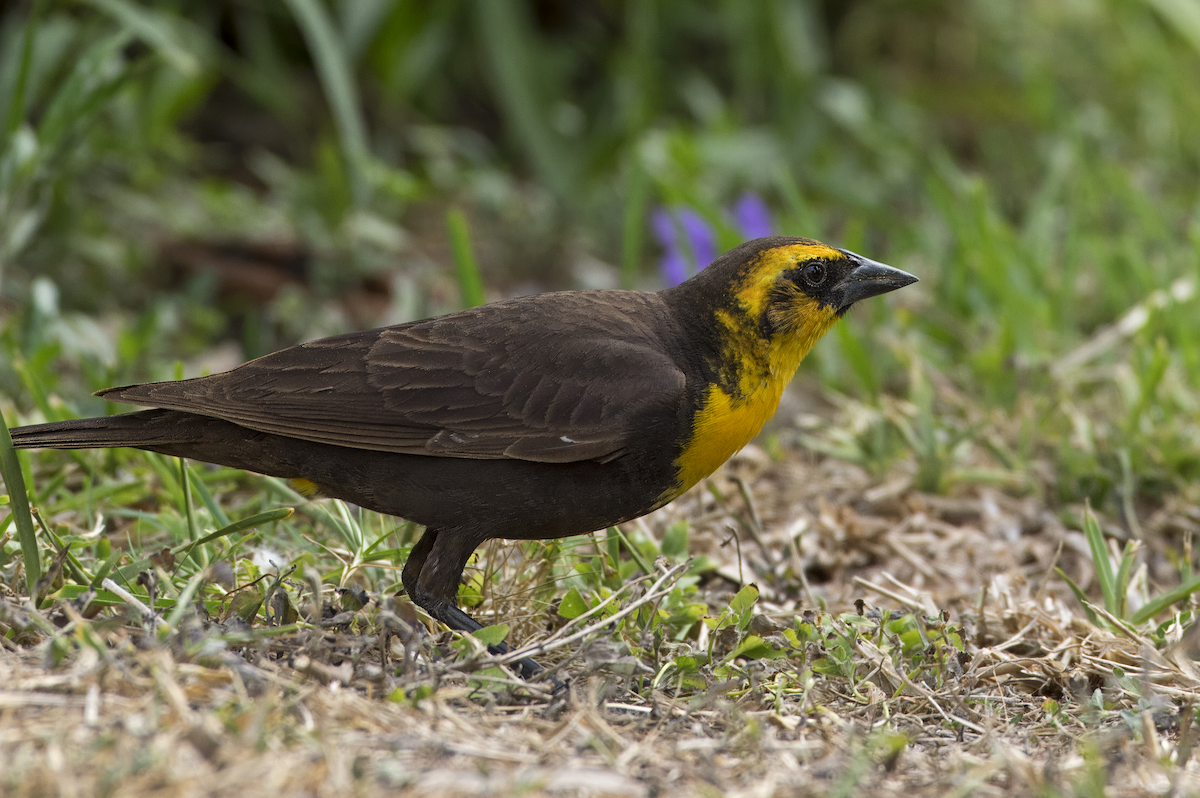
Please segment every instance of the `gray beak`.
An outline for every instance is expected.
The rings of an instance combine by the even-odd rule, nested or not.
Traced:
[[[831,293],[835,304],[842,313],[857,301],[889,292],[917,282],[917,277],[904,271],[861,256],[846,250],[838,250],[848,257],[853,266],[852,270]]]

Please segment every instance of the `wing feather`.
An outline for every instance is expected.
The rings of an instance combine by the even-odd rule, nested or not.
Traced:
[[[348,447],[403,453],[475,458],[510,458],[548,462],[613,459],[652,425],[674,417],[685,396],[685,376],[670,355],[671,320],[657,295],[634,292],[587,291],[546,294],[511,300],[419,322],[322,339],[277,352],[224,373],[189,380],[114,388],[100,393],[111,400],[191,412],[227,420],[255,430]]]

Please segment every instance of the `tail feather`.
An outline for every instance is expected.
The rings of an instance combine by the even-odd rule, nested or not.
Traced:
[[[220,419],[166,409],[152,409],[113,416],[66,421],[15,428],[10,431],[15,447],[23,449],[41,448],[69,449],[130,447],[288,478],[296,478],[323,471],[340,452],[340,448],[254,431]]]
[[[164,410],[147,410],[122,415],[55,422],[13,428],[10,432],[15,447],[21,449],[43,448],[64,449],[130,447],[135,448],[146,448],[195,442],[198,438],[197,420],[201,418],[194,415]]]

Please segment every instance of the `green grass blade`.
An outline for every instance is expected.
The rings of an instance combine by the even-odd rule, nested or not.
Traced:
[[[483,286],[477,263],[471,246],[469,228],[465,216],[460,210],[451,208],[447,213],[446,220],[453,256],[455,261],[462,300],[465,307],[474,307],[483,304],[485,300]]]
[[[342,39],[325,10],[324,6],[316,0],[286,0],[304,36],[316,65],[323,89],[331,109],[343,152],[350,170],[352,187],[356,204],[361,205],[366,201],[366,186],[362,176],[362,166],[369,153],[365,122],[353,73]]]
[[[803,195],[790,168],[783,167],[775,171],[775,184],[784,199],[787,211],[784,221],[784,233],[821,238],[824,234],[821,225]]]
[[[25,566],[26,582],[31,593],[41,577],[41,568],[36,535],[28,501],[25,482],[16,451],[13,446],[6,422],[0,412],[0,472],[9,495],[11,512],[16,526],[18,541],[21,547]]]
[[[352,62],[357,61],[377,34],[381,25],[397,4],[394,0],[355,0],[354,2],[334,4],[333,8],[338,14],[343,43],[348,59]]]
[[[123,0],[89,0],[90,4],[111,17],[152,48],[182,73],[189,76],[195,75],[200,69],[200,60],[183,45],[173,28],[171,19],[162,12]]]
[[[561,139],[547,123],[547,115],[534,87],[538,84],[529,55],[535,51],[537,42],[527,29],[528,23],[522,16],[526,6],[508,0],[481,0],[475,3],[479,33],[500,108],[512,130],[511,135],[522,148],[536,171],[541,182],[564,199],[571,199],[575,170]]]
[[[194,506],[191,475],[187,467],[187,459],[181,456],[178,460],[181,490],[188,537],[190,541],[197,541],[199,533]],[[197,554],[196,565],[201,568],[208,566],[208,553],[203,546],[193,546],[188,549],[188,557]]]
[[[292,508],[281,508],[259,513],[231,524],[205,536],[196,541],[194,545],[201,545],[206,544],[225,536],[277,521],[283,520],[291,516],[294,512]]]
[[[65,169],[66,160],[74,151],[85,131],[93,127],[98,116],[112,104],[120,91],[134,81],[139,71],[128,67],[113,70],[112,65],[133,39],[132,33],[123,29],[90,45],[77,57],[68,76],[54,93],[37,123],[36,133],[39,146],[46,148],[46,153],[39,156],[45,169]]]
[[[19,70],[11,98],[6,127],[6,135],[0,145],[0,156],[6,152],[13,136],[20,127],[24,119],[28,86],[32,61],[34,33],[46,0],[36,0],[31,8],[24,25]]]
[[[198,535],[192,497],[191,481],[186,458],[178,457],[179,474],[184,512],[189,540],[195,541]]]
[[[26,358],[18,354],[11,361],[11,367],[17,374],[23,386],[29,393],[34,404],[48,421],[59,420],[56,416],[55,411],[51,404],[42,379],[42,373],[35,369]]]
[[[194,542],[186,542],[170,549],[177,562],[185,561],[193,547],[208,544],[220,538],[273,522],[288,518],[294,511],[290,508],[280,508],[248,517],[202,537]],[[117,578],[127,582],[139,572],[149,567],[151,563],[148,558],[142,558],[117,569]]]
[[[1157,10],[1162,16],[1196,51],[1200,54],[1200,4],[1186,0],[1147,0],[1147,4]]]
[[[1116,583],[1103,534],[1090,508],[1090,504],[1086,504],[1083,521],[1084,533],[1089,545],[1098,582],[1100,586],[1105,609],[1116,616],[1119,603],[1116,588]]]
[[[147,452],[143,455],[145,460],[158,477],[162,485],[163,491],[170,497],[170,501],[178,506],[182,507],[185,502],[183,487],[178,480],[178,472],[173,466],[173,458],[153,452]]]
[[[1175,603],[1185,600],[1200,589],[1200,574],[1196,574],[1177,587],[1153,599],[1131,615],[1129,621],[1134,625],[1142,624],[1162,612]]]
[[[352,515],[350,505],[343,501],[337,501],[334,506],[340,521],[338,529],[345,543],[356,560],[360,560],[366,545],[366,538],[361,519],[361,510],[357,508]]]
[[[75,583],[82,585],[90,585],[93,581],[93,577],[83,568],[82,564],[71,550],[69,546],[44,520],[35,510],[33,514],[45,537],[49,538],[57,550],[61,553],[65,552],[63,567],[71,576]]]
[[[1085,592],[1060,568],[1056,567],[1055,570],[1060,577],[1066,582],[1084,610],[1089,620],[1094,626],[1103,627],[1099,617],[1092,608]]]
[[[637,564],[640,570],[647,575],[653,575],[654,571],[631,540],[626,536],[619,526],[613,526],[608,529],[616,534],[632,558]]]
[[[634,157],[628,164],[622,238],[621,287],[627,289],[636,288],[645,231],[650,192],[650,181],[648,175]]]
[[[202,502],[209,511],[215,523],[219,527],[223,527],[228,526],[231,522],[227,515],[221,507],[216,501],[203,479],[196,479],[191,481],[190,486],[200,498]]]
[[[176,599],[174,606],[165,619],[168,625],[159,629],[160,639],[164,639],[171,630],[177,629],[184,614],[189,608],[196,593],[207,579],[206,569],[202,569],[192,577]]]
[[[102,583],[108,577],[112,570],[123,555],[123,552],[119,549],[113,549],[97,571],[90,584],[91,589],[99,590]]]
[[[1132,568],[1135,562],[1137,546],[1136,541],[1128,541],[1125,545],[1116,575],[1114,587],[1119,611],[1114,613],[1120,618],[1126,619],[1128,614],[1128,589]]]
[[[852,370],[864,387],[867,394],[873,398],[877,398],[879,394],[879,386],[873,363],[867,349],[849,324],[843,323],[835,326],[834,330],[844,355]]]
[[[294,511],[290,508],[282,508],[274,510],[263,512],[231,524],[189,543],[178,546],[173,550],[178,554],[179,561],[185,559],[194,547],[204,545],[226,536],[259,526],[288,518]]]

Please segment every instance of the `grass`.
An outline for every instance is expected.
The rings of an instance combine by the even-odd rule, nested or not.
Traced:
[[[459,593],[472,612],[573,679],[567,697],[515,682],[483,647],[425,623],[400,592],[399,569],[420,531],[411,524],[298,495],[276,480],[131,452],[12,453],[0,439],[1,724],[0,779],[12,794],[148,792],[161,786],[335,792],[761,792],[1035,792],[1049,795],[1195,791],[1194,567],[1200,456],[1200,203],[1198,27],[1187,3],[994,4],[636,3],[533,5],[522,2],[179,5],[108,0],[70,5],[44,0],[6,5],[0,24],[0,406],[8,425],[114,411],[89,393],[110,385],[196,374],[317,335],[416,318],[531,289],[663,285],[650,219],[658,208],[691,209],[722,250],[741,241],[731,206],[747,194],[765,200],[776,232],[816,236],[919,274],[920,285],[858,309],[810,357],[773,430],[693,493],[641,522],[563,542],[485,546]],[[168,254],[198,251],[190,269]]]

